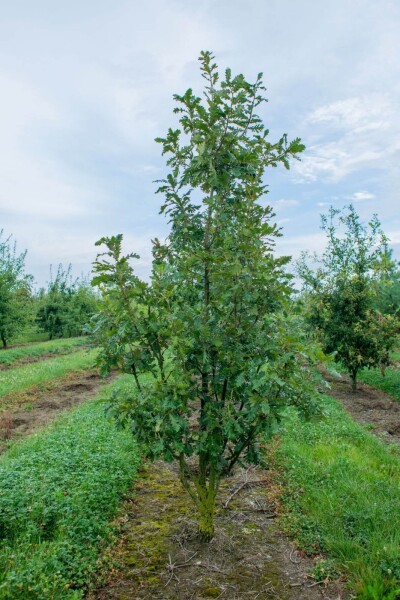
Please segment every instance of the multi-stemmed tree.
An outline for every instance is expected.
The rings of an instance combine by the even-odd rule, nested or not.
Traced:
[[[272,144],[258,112],[265,102],[261,73],[253,84],[240,75],[233,77],[229,68],[221,80],[211,52],[202,52],[200,58],[201,72],[207,83],[203,97],[197,97],[190,88],[183,96],[175,95],[180,126],[158,139],[170,170],[157,191],[166,198],[161,210],[169,219],[171,230],[166,242],[154,241],[151,284],[145,283],[134,274],[129,261],[137,255],[121,256],[122,235],[101,239],[97,245],[106,245],[106,251],[97,257],[94,282],[103,292],[103,306],[94,326],[102,347],[100,359],[105,371],[113,365],[132,374],[136,389],[130,395],[115,399],[115,414],[129,423],[151,458],[160,457],[179,464],[181,482],[196,504],[199,514],[199,531],[206,538],[213,536],[215,501],[221,478],[232,470],[237,463],[257,463],[260,459],[259,440],[271,434],[287,405],[296,405],[305,413],[312,407],[311,396],[306,386],[307,374],[304,356],[286,312],[291,286],[284,268],[289,259],[274,256],[274,242],[280,234],[274,222],[271,208],[265,204],[266,187],[263,178],[266,167],[285,166],[305,148],[298,139],[288,143],[286,135]]]

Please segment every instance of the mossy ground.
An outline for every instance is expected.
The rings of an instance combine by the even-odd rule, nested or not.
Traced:
[[[210,543],[202,542],[197,533],[197,515],[190,499],[182,489],[174,468],[162,462],[145,466],[135,490],[135,496],[127,500],[121,518],[122,536],[114,556],[121,566],[117,576],[113,576],[107,587],[90,595],[91,600],[115,599],[206,600],[210,598],[233,599],[277,598],[283,600],[315,600],[321,598],[320,586],[308,577],[314,566],[313,561],[299,555],[292,544],[280,534],[275,524],[264,471],[258,470],[245,471],[238,469],[234,475],[225,481],[219,494],[215,522],[215,536]],[[336,587],[333,591],[338,595]]]

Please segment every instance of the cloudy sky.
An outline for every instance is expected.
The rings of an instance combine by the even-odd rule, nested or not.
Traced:
[[[94,243],[100,236],[123,232],[127,249],[142,254],[139,270],[144,277],[150,270],[150,238],[166,236],[168,229],[164,218],[158,214],[161,198],[154,195],[155,181],[166,173],[159,147],[153,140],[175,124],[172,95],[191,87],[202,90],[197,61],[201,49],[213,50],[222,69],[230,65],[234,73],[243,72],[250,81],[263,70],[269,101],[262,114],[274,140],[286,131],[291,139],[300,135],[307,148],[302,160],[289,173],[282,169],[267,173],[270,200],[284,233],[278,252],[297,256],[301,249],[318,250],[324,246],[318,216],[331,205],[342,207],[352,201],[364,220],[377,213],[400,259],[400,0],[387,0],[146,0],[71,0],[57,3],[52,0],[1,0],[0,19],[0,229],[16,238],[19,250],[28,249],[27,267],[41,286],[49,277],[49,264],[72,263],[75,274],[87,273],[95,256]]]

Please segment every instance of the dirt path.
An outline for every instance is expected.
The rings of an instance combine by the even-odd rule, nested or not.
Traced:
[[[393,400],[384,392],[374,388],[362,382],[358,382],[358,389],[355,393],[351,392],[349,377],[343,376],[340,380],[325,372],[324,372],[324,378],[330,383],[331,388],[327,393],[341,402],[350,415],[358,422],[364,425],[371,425],[373,432],[381,439],[385,441],[400,444],[400,402]]]
[[[273,506],[268,502],[266,471],[253,469],[248,471],[240,469],[225,482],[219,496],[215,537],[210,544],[200,542],[197,535],[193,505],[181,487],[174,468],[162,461],[146,468],[136,486],[136,495],[126,502],[124,513],[120,520],[122,535],[119,545],[114,551],[121,568],[105,588],[89,595],[90,600],[116,599],[121,600],[206,600],[210,598],[225,600],[259,599],[294,600],[341,600],[347,597],[337,582],[326,587],[308,576],[314,565],[313,560],[299,555],[293,544],[280,533],[275,523]]]
[[[98,393],[102,385],[110,382],[110,377],[106,380],[98,375],[95,371],[82,371],[77,373],[73,373],[62,379],[55,388],[41,390],[36,387],[32,389],[24,391],[10,407],[0,412],[0,453],[7,449],[9,441],[22,438],[49,424],[62,412],[77,406],[83,403]]]

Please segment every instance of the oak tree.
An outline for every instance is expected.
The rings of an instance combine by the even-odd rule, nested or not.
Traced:
[[[106,249],[96,260],[94,284],[100,286],[104,302],[94,327],[101,345],[100,361],[105,371],[113,365],[132,375],[136,390],[114,399],[114,413],[121,421],[128,422],[150,458],[161,457],[178,463],[181,482],[199,510],[199,532],[208,539],[213,535],[215,502],[221,478],[230,473],[236,464],[254,464],[260,461],[260,441],[272,434],[288,405],[296,405],[303,415],[312,409],[312,401],[304,355],[287,313],[291,287],[285,266],[289,259],[274,255],[275,241],[280,234],[271,208],[264,201],[266,190],[264,174],[267,167],[288,166],[290,159],[297,156],[304,148],[299,139],[289,142],[286,135],[273,143],[258,112],[266,103],[261,73],[252,84],[241,75],[233,76],[229,68],[221,78],[211,52],[202,52],[199,61],[206,84],[202,98],[190,89],[175,97],[179,126],[157,140],[168,159],[169,174],[159,184],[158,193],[165,197],[161,210],[169,220],[172,229],[165,243],[154,239],[151,283],[140,280],[134,273],[131,263],[137,255],[122,255],[122,235],[98,240]]]

